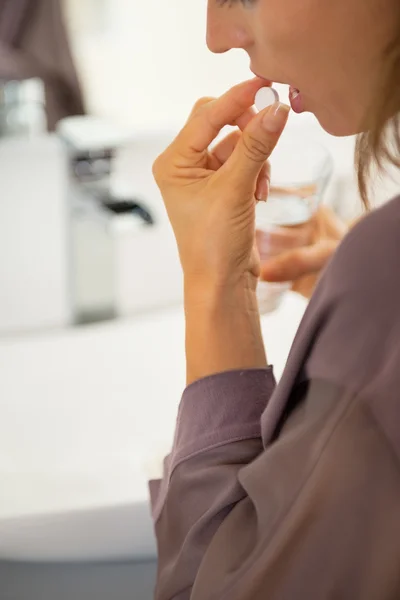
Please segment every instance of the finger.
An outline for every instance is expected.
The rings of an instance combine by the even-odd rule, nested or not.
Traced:
[[[273,282],[294,281],[300,277],[313,273],[319,272],[327,263],[334,253],[339,243],[331,240],[324,240],[314,245],[286,252],[274,258],[268,260],[262,265],[261,274],[262,280]]]
[[[255,198],[259,201],[267,201],[269,195],[270,187],[271,170],[270,163],[267,161],[262,167],[258,177],[256,187],[255,194]]]
[[[231,125],[236,126],[243,131],[248,124],[258,113],[253,107],[251,107],[244,111]],[[190,115],[188,121],[204,106],[209,103],[217,99],[214,97],[207,97],[201,99],[197,102]]]
[[[175,140],[176,145],[182,154],[189,153],[201,153],[206,150],[224,126],[236,124],[237,120],[253,105],[257,91],[270,83],[258,77],[238,85],[234,87],[222,96],[216,100],[201,99],[195,106],[192,112],[192,116]]]
[[[336,239],[342,239],[347,232],[348,228],[345,222],[340,219],[337,215],[332,208],[327,205],[321,205],[317,212],[316,218],[322,220],[324,225],[325,233],[326,237]]]
[[[222,167],[232,154],[242,135],[240,131],[236,130],[231,133],[222,140],[210,153],[210,157],[209,168],[216,171]],[[256,199],[260,201],[266,201],[268,196],[270,181],[270,165],[267,161],[262,167],[257,182],[255,194]]]
[[[293,282],[292,287],[291,286],[292,291],[296,292],[308,299],[310,299],[314,291],[318,279],[319,273],[314,273],[309,275],[302,277]]]
[[[217,171],[229,158],[234,150],[242,135],[240,131],[236,130],[231,133],[222,140],[210,153],[210,160],[209,165],[210,169]],[[268,197],[270,178],[270,165],[267,161],[263,166],[259,175],[255,195],[256,199],[260,201],[265,201]]]
[[[195,103],[187,120],[187,124],[205,105],[206,105],[216,100],[218,98],[214,97],[204,97],[202,98],[201,98]]]
[[[229,134],[210,151],[210,155],[216,157],[219,161],[219,167],[223,165],[230,156],[233,150],[241,136],[240,130],[235,130]],[[248,124],[257,114],[254,108],[250,108],[241,115],[233,125],[236,125],[242,132]]]
[[[234,125],[236,125],[242,131],[243,131],[258,113],[256,112],[254,108],[249,108],[235,121]]]
[[[266,232],[261,229],[259,232],[261,239],[264,234],[268,241],[268,247],[270,250],[272,255],[275,255],[309,245],[312,243],[313,235],[313,230],[311,222],[297,226],[289,227],[277,227]]]
[[[219,169],[228,159],[231,155],[242,134],[239,130],[235,130],[228,135],[220,142],[213,149],[210,153],[210,157],[211,167],[215,170]]]
[[[270,190],[271,170],[270,165],[268,161],[263,165],[259,174],[256,186],[255,194],[255,198],[259,201],[266,201],[268,197]],[[254,118],[258,113],[254,108],[250,108],[236,121],[236,125],[243,131]]]
[[[225,178],[230,181],[235,190],[248,193],[255,184],[262,167],[274,149],[286,125],[290,109],[286,104],[275,103],[255,116],[244,130],[241,138],[230,158],[219,172],[219,176]],[[241,194],[234,194],[238,199]]]

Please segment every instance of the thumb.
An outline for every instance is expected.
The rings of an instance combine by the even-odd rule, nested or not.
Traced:
[[[263,166],[275,147],[286,125],[290,109],[288,105],[280,103],[275,103],[259,113],[253,118],[244,130],[230,158],[224,165],[222,170],[229,173],[229,180],[237,190],[239,189],[245,192],[249,191],[249,186],[254,187],[258,176]]]

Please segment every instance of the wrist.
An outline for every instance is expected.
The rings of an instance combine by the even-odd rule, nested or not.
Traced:
[[[257,279],[250,274],[245,274],[240,278],[228,283],[215,282],[215,281],[185,278],[184,283],[184,297],[186,310],[193,309],[213,311],[217,311],[221,308],[239,308],[245,311],[258,312],[257,296],[256,295]]]
[[[187,380],[188,384],[196,380],[207,376],[225,371],[243,369],[266,368],[267,362],[261,332],[260,319],[257,302],[255,286],[252,281],[243,281],[240,285],[228,286],[213,285],[200,287],[185,281],[186,344],[187,370]]]

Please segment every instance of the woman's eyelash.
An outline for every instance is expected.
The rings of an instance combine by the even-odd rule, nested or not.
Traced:
[[[229,3],[229,6],[231,6],[237,3],[239,0],[217,0],[219,6],[223,6]],[[254,1],[256,0],[240,0],[242,4],[245,5],[249,5],[254,4]]]

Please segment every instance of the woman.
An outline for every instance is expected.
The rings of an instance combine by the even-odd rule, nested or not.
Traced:
[[[386,131],[398,126],[397,115],[400,110],[400,3],[396,0],[262,0],[229,2],[209,0],[207,46],[216,53],[240,46],[250,55],[252,70],[262,76],[234,88],[218,99],[200,99],[176,140],[156,161],[154,168],[177,240],[185,279],[186,342],[188,386],[181,402],[173,451],[166,461],[163,481],[151,484],[159,557],[159,573],[156,596],[160,600],[291,600],[295,599],[386,600],[400,598],[400,284],[398,273],[400,250],[400,199],[395,199],[365,218],[347,235],[322,275],[296,337],[282,380],[277,387],[262,342],[255,292],[260,266],[254,243],[255,200],[268,197],[268,168],[264,165],[285,127],[290,107],[277,104],[254,116],[250,108],[264,78],[290,84],[292,109],[313,111],[324,129],[335,135],[361,133],[358,155],[361,190],[366,198],[365,174],[372,157],[399,159],[399,129],[393,145],[384,146]],[[240,128],[211,152],[206,149],[223,126],[230,123]]]

